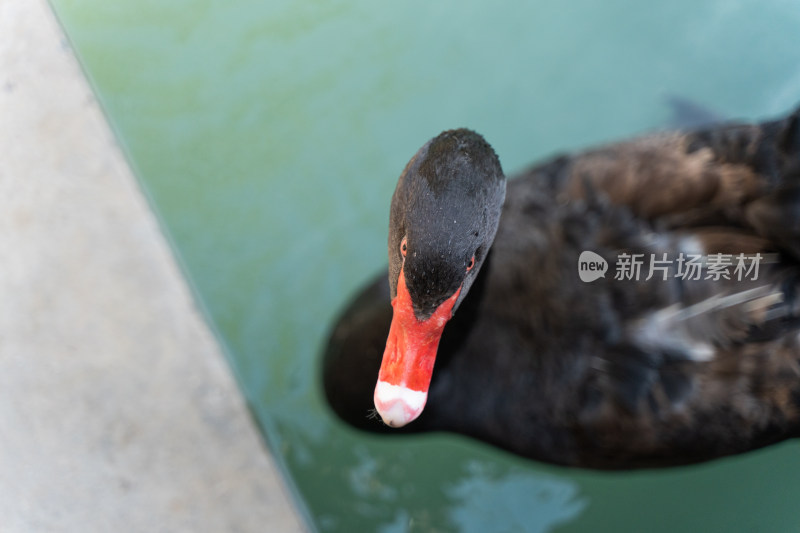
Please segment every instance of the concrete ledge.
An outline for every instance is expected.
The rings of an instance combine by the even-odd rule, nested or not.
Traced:
[[[0,525],[2,532],[251,531],[299,531],[304,529],[250,418],[218,346],[198,310],[154,218],[135,181],[47,4],[42,0],[4,0],[0,5]]]

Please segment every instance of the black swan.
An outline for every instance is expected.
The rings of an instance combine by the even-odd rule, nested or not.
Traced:
[[[424,145],[405,166],[392,199],[388,242],[389,274],[376,279],[348,306],[333,329],[323,360],[323,383],[329,405],[346,422],[361,429],[378,432],[450,431],[468,435],[526,457],[563,465],[605,469],[651,467],[693,463],[742,452],[797,436],[800,430],[800,109],[784,118],[759,124],[724,124],[688,132],[661,132],[578,154],[557,157],[506,182],[496,153],[480,135],[465,129],[446,131]]]

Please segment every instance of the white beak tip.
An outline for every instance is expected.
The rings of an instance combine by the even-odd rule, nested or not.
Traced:
[[[374,395],[375,407],[383,420],[388,426],[396,428],[404,426],[417,418],[424,408],[427,398],[426,392],[412,390],[402,386],[395,385],[382,381],[378,381]]]

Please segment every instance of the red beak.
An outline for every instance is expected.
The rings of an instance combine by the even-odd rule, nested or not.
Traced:
[[[397,297],[392,301],[393,317],[374,395],[374,402],[377,410],[386,424],[393,427],[401,427],[417,418],[424,408],[431,379],[438,345],[445,325],[452,315],[452,310],[462,287],[441,304],[427,320],[419,321],[414,314],[410,297],[402,269],[397,282]]]

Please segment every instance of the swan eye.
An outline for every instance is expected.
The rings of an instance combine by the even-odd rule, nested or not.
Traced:
[[[475,263],[475,256],[472,256],[467,265],[466,270],[469,271],[474,267]]]
[[[403,238],[403,241],[402,239],[400,249],[402,257],[405,257],[407,253],[407,243],[406,238]]]

